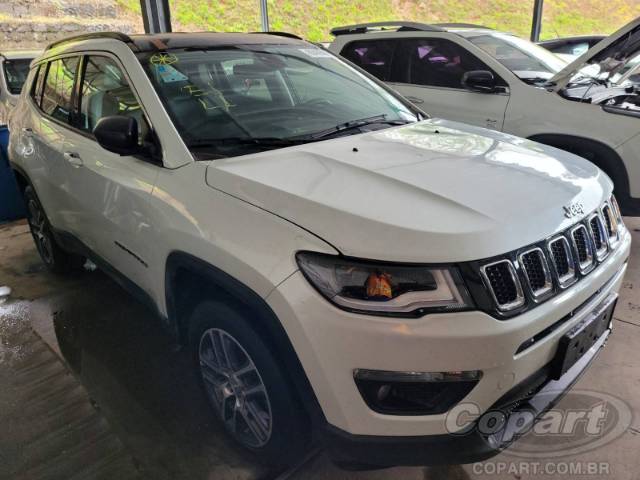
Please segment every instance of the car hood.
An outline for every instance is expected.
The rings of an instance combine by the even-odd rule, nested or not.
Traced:
[[[563,207],[579,201],[586,212],[595,209],[611,190],[610,180],[589,162],[571,154],[516,137],[444,120],[432,119],[419,123],[256,154],[213,161],[207,167],[206,180],[209,185],[296,224],[328,242],[344,255],[374,259],[413,262],[445,262],[475,260],[501,254],[543,239],[577,221],[565,217]]]
[[[612,73],[617,69],[621,69],[627,61],[640,51],[640,17],[638,17],[598,43],[582,55],[577,58],[563,69],[551,78],[549,82],[555,85],[556,90],[563,88],[570,79],[581,69],[590,64],[599,64],[601,73],[609,72]]]

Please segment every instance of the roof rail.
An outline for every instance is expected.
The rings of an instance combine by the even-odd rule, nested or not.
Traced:
[[[395,31],[443,31],[443,29],[437,26],[414,22],[404,21],[385,21],[383,22],[376,22],[357,24],[333,28],[330,33],[335,36],[354,34],[366,33],[370,31],[383,30],[387,27],[392,30],[395,27]]]
[[[458,23],[455,22],[451,23],[441,23],[433,24],[439,27],[446,28],[479,28],[483,29],[494,30],[491,28],[483,25],[468,23]]]
[[[122,41],[130,45],[134,45],[134,43],[128,35],[120,32],[93,32],[91,33],[86,33],[64,38],[53,42],[46,46],[44,50],[47,51],[53,48],[72,42],[93,39],[108,38]]]
[[[305,40],[303,38],[295,34],[287,32],[273,31],[264,32],[258,31],[254,31],[256,32],[249,32],[252,34],[262,34],[278,36],[301,40]]]

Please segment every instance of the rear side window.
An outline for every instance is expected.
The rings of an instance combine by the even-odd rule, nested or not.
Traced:
[[[395,47],[398,42],[391,40],[370,40],[368,41],[355,41],[350,43],[343,48],[341,55],[374,76],[383,81],[394,81],[396,77],[392,69],[392,64],[394,59]]]
[[[71,116],[73,109],[73,89],[79,61],[79,57],[66,57],[50,62],[44,85],[43,95],[41,103],[41,108],[45,113],[58,120],[65,123],[70,123]]]
[[[31,92],[31,96],[36,105],[39,106],[41,102],[43,85],[46,72],[46,68],[47,64],[45,63],[38,66],[37,69],[38,69],[33,81],[33,87]]]
[[[85,67],[80,86],[80,108],[77,128],[92,133],[98,121],[102,118],[117,115],[134,117],[138,122],[140,137],[140,142],[145,137],[149,129],[140,105],[121,68],[112,59],[102,56],[87,56],[85,62]]]
[[[401,50],[406,57],[408,65],[409,83],[418,85],[462,89],[462,78],[465,72],[476,70],[485,70],[492,71],[489,67],[464,48],[454,42],[448,40],[431,38],[405,40]]]

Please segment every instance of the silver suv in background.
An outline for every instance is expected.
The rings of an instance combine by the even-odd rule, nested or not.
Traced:
[[[565,150],[587,159],[600,168],[613,180],[623,215],[640,215],[640,122],[640,17],[596,45],[570,64],[538,45],[510,34],[467,24],[431,25],[399,21],[368,23],[335,28],[331,31],[335,38],[329,50],[344,57],[389,85],[431,115],[498,130]]]
[[[0,52],[0,125],[5,125],[8,121],[8,114],[16,104],[29,71],[31,61],[41,53],[40,51],[15,50],[11,51]]]

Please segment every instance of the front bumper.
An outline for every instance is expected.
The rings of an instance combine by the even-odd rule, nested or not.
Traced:
[[[358,390],[353,377],[354,369],[365,369],[402,372],[409,371],[436,372],[482,370],[482,379],[462,402],[473,402],[483,413],[548,365],[557,351],[559,339],[621,286],[630,249],[630,234],[626,231],[617,249],[587,277],[536,308],[507,320],[499,320],[479,311],[435,314],[416,319],[374,317],[346,312],[334,307],[317,293],[299,272],[289,277],[266,299],[286,329],[329,425],[327,429],[329,448],[339,460],[350,450],[357,458],[366,451],[364,458],[377,458],[376,450],[392,456],[380,465],[435,463],[427,457],[443,463],[479,460],[493,455],[501,446],[486,444],[470,436],[451,438],[445,424],[447,414],[407,416],[376,413],[367,406]],[[527,349],[517,351],[525,342],[555,325],[554,329]],[[580,373],[572,369],[573,377],[568,372],[561,379],[565,389]],[[557,327],[558,321],[566,317],[566,321]]]
[[[460,435],[449,434],[404,437],[352,435],[328,424],[324,432],[324,443],[333,461],[344,466],[356,465],[360,467],[377,468],[392,466],[462,464],[482,461],[495,455],[518,438],[518,433],[527,431],[531,423],[519,424],[516,432],[501,431],[501,436],[510,440],[503,442],[483,435],[474,427],[468,434]],[[531,412],[537,417],[555,405],[563,395],[578,379],[597,355],[609,336],[611,330],[607,330],[585,355],[558,380],[546,380],[547,371],[546,367],[515,387],[496,403],[490,410],[501,410],[517,401],[518,406],[512,413],[523,411]],[[532,389],[539,390],[534,395],[527,394]]]

